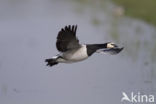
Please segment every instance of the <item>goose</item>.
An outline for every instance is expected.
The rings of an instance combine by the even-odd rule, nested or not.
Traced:
[[[115,44],[111,42],[108,42],[100,44],[80,44],[78,38],[76,37],[77,25],[68,25],[61,29],[58,33],[56,44],[56,47],[57,49],[60,53],[56,55],[51,58],[45,59],[45,61],[47,64],[47,66],[53,66],[59,63],[72,63],[82,61],[93,55],[95,53],[108,53],[113,55],[117,54],[123,50],[123,47],[119,47]]]

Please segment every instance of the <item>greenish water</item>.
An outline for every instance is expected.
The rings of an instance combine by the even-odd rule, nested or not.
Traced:
[[[112,0],[112,1],[121,6],[125,9],[125,15],[140,19],[141,19],[151,24],[152,24],[156,25],[156,12],[155,14],[156,6],[156,0]]]
[[[112,1],[116,4],[120,6],[124,9],[124,14],[127,16],[129,16],[133,18],[141,19],[151,24],[156,25],[156,12],[155,14],[156,6],[156,0],[99,0],[95,2],[99,2],[101,3],[101,7],[104,6],[102,7],[107,7],[102,5],[106,5],[106,2]],[[92,5],[94,8],[94,3],[95,3],[94,1],[86,0],[74,0],[84,5]],[[96,19],[94,22],[96,24],[100,22],[97,22]]]

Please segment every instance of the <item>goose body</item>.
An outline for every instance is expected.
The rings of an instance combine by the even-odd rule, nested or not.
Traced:
[[[71,63],[81,61],[86,59],[96,52],[100,53],[102,52],[107,53],[105,52],[112,54],[116,54],[120,52],[123,48],[124,47],[120,48],[115,44],[111,42],[109,42],[101,44],[79,44],[79,40],[77,39],[76,34],[77,26],[72,26],[68,25],[70,26],[65,26],[65,28],[62,28],[59,32],[57,38],[56,47],[60,52],[61,53],[51,58],[44,60],[47,62],[47,66],[51,66],[55,65],[59,63]]]
[[[88,58],[87,52],[86,45],[81,45],[80,48],[67,51],[68,52],[63,53],[62,57],[67,60],[69,60],[69,62],[75,62],[84,60]]]

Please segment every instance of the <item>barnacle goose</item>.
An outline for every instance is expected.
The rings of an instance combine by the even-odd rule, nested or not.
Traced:
[[[59,52],[60,50],[60,54],[57,55],[51,58],[45,60],[46,63],[47,61],[47,66],[51,66],[55,65],[59,63],[69,63],[81,61],[86,59],[95,53],[95,52],[100,53],[105,53],[116,54],[122,51],[123,49],[123,47],[120,48],[115,44],[111,42],[109,42],[101,44],[80,44],[78,38],[76,36],[77,25],[68,25],[70,26],[65,26],[65,28],[62,28],[59,32],[57,38],[56,47]]]

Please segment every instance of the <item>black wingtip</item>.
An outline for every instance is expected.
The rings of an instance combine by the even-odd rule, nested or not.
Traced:
[[[120,47],[122,48],[113,48],[114,52],[114,54],[117,54],[121,52],[124,48],[125,47]]]
[[[119,53],[120,52],[125,48],[123,47],[117,49],[119,49]]]
[[[119,49],[121,50],[119,51],[121,51],[125,48],[123,47]]]
[[[119,54],[124,48],[125,47],[119,48],[120,47],[115,47],[113,48],[109,48],[102,50],[101,51],[105,53],[110,53],[108,54],[114,55]]]
[[[64,28],[63,27],[61,31],[71,31],[75,34],[76,34],[77,28],[77,24],[75,25],[66,25]]]

